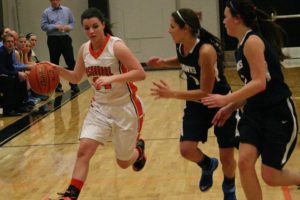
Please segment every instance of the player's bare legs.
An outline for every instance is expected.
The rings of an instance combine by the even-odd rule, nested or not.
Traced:
[[[243,187],[244,192],[248,200],[262,200],[262,192],[256,172],[255,168],[255,164],[257,160],[258,156],[258,152],[256,148],[252,145],[247,144],[243,143],[240,143],[239,150],[239,160],[238,162],[240,174],[241,183]]]
[[[278,186],[299,185],[300,183],[300,174],[296,172],[291,171],[287,169],[278,170],[263,164],[261,169],[262,173],[262,177],[265,183],[271,186]]]
[[[89,164],[90,160],[95,153],[97,148],[101,143],[91,139],[86,138],[82,138],[79,144],[79,148],[77,152],[77,157],[73,171],[73,173],[71,181],[69,186],[66,191],[62,194],[62,199],[77,199],[79,195],[87,176],[89,168]]]
[[[80,140],[80,145],[77,154],[77,159],[74,168],[72,178],[74,178],[80,180],[84,182],[86,179],[89,167],[89,162],[92,157],[95,153],[100,143],[97,141],[85,138]]]
[[[134,171],[140,171],[144,166],[146,161],[145,150],[145,143],[143,139],[138,139],[137,142],[136,147],[132,156],[130,160],[124,161],[117,159],[117,162],[120,167],[124,169],[129,168],[127,167],[132,166]]]
[[[222,184],[222,188],[224,195],[224,199],[227,200],[234,200],[236,199],[235,188],[235,177],[236,165],[236,161],[234,158],[234,148],[220,148],[219,152],[220,156],[220,160],[222,164],[222,168],[224,176],[224,179]]]

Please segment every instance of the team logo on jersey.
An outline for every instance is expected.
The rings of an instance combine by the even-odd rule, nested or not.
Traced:
[[[237,63],[237,71],[238,71],[243,68],[243,65],[242,60],[239,60]]]
[[[87,76],[109,76],[113,75],[111,71],[111,67],[95,66],[90,66],[86,68],[86,72]]]
[[[109,67],[93,66],[89,66],[91,67],[86,68],[86,73],[88,77],[91,77],[92,75],[92,82],[94,82],[101,76],[112,76],[111,68]],[[104,85],[100,87],[96,87],[96,90],[106,91],[111,89],[113,85],[109,84],[108,85]]]
[[[192,78],[194,82],[195,85],[199,86],[200,84],[199,80],[195,77],[192,75],[188,75],[188,77]]]
[[[196,74],[197,74],[195,67],[182,64],[181,63],[182,71],[183,71],[187,73]]]

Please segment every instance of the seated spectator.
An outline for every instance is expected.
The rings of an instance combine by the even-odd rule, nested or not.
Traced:
[[[26,43],[26,47],[24,51],[22,52],[27,55],[25,56],[24,57],[24,62],[25,64],[34,63],[38,63],[39,61],[39,60],[33,49],[35,48],[37,41],[37,36],[33,33],[28,33],[26,36],[27,41]],[[33,97],[40,99],[43,101],[47,100],[49,97],[45,95],[42,95],[38,94],[31,90],[30,92]]]
[[[33,33],[29,33],[26,35],[26,39],[30,42],[31,48],[31,60],[34,62],[39,63],[40,61],[34,51],[35,46],[36,48],[37,40],[37,36]]]
[[[2,106],[3,108],[3,116],[16,116],[21,115],[21,113],[30,111],[30,107],[25,105],[24,102],[27,100],[28,96],[26,78],[27,80],[27,74],[19,69],[22,67],[16,68],[16,60],[14,52],[15,47],[14,44],[14,39],[12,35],[8,34],[3,36],[3,45],[0,49],[0,76],[1,74],[0,80],[1,84],[0,85],[0,89],[3,94]],[[27,66],[23,66],[24,70]]]
[[[3,44],[3,39],[2,38],[4,33],[4,29],[0,29],[0,46],[4,45]]]
[[[10,32],[14,38],[15,42],[15,51],[16,63],[15,67],[19,70],[29,70],[37,64],[33,62],[28,62],[28,49],[26,49],[26,44],[27,40],[25,36],[25,35],[20,34],[20,36],[16,31],[12,30]],[[31,93],[29,82],[27,81],[28,94],[28,98],[27,103],[33,106],[37,104],[41,101],[41,99],[34,96]]]
[[[25,50],[26,44],[26,37],[23,35],[19,35],[18,38],[15,48],[16,58],[18,63],[22,64],[26,64],[24,62],[24,56],[23,51]]]
[[[19,37],[18,33],[16,31],[12,30],[8,32],[10,33],[9,34],[14,37],[14,43],[15,51],[13,51],[14,56],[13,57],[14,63],[14,67],[19,71],[31,70],[31,68],[36,66],[36,64],[34,63],[26,64],[22,63],[21,58],[19,58],[16,54],[16,49],[18,45]]]
[[[4,34],[6,34],[10,32],[11,30],[11,29],[7,27],[5,28],[0,30],[0,47],[3,46],[3,38]]]

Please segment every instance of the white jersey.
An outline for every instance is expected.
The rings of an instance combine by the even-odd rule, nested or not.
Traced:
[[[124,83],[113,83],[108,85],[102,86],[98,91],[92,84],[98,77],[103,76],[108,76],[125,73],[129,70],[114,56],[113,46],[116,41],[122,41],[120,38],[108,35],[105,42],[104,47],[97,52],[94,52],[91,48],[90,40],[84,44],[83,54],[83,58],[85,66],[88,79],[94,91],[94,100],[99,103],[110,104],[122,102],[131,99],[131,97],[135,97],[137,88],[132,82]]]
[[[130,160],[134,153],[136,146],[136,142],[141,130],[143,121],[143,107],[142,103],[135,93],[137,89],[131,81],[126,83],[114,83],[104,86],[98,90],[92,85],[95,94],[88,113],[84,122],[81,133],[80,138],[87,138],[98,141],[103,144],[110,139],[114,145],[117,159],[122,160]],[[129,70],[114,56],[113,45],[118,41],[122,41],[119,38],[111,36],[107,36],[106,41],[102,48],[99,52],[95,52],[91,49],[91,45],[90,41],[84,44],[83,53],[83,58],[88,79],[91,84],[100,76],[110,76],[125,73]]]

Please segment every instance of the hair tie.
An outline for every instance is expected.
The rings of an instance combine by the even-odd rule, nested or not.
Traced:
[[[236,5],[235,6],[235,2],[232,0],[230,0],[229,3],[230,6],[235,13],[239,13],[239,12]]]
[[[186,22],[181,15],[178,9],[176,12],[180,19],[186,24]]]

